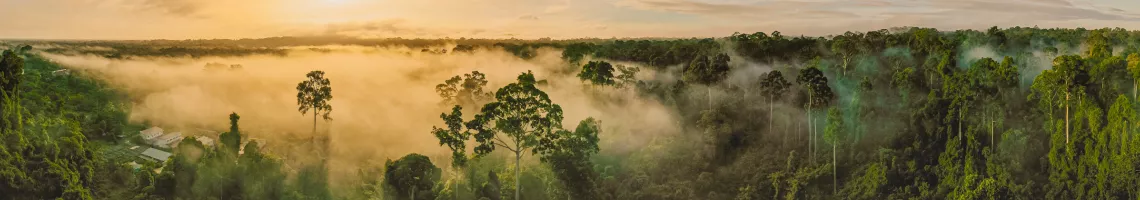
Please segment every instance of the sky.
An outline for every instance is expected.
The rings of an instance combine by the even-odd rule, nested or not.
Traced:
[[[1140,30],[1140,1],[1126,0],[0,0],[0,38],[15,39],[231,39],[285,36],[344,36],[370,38],[402,37],[407,38],[548,38],[703,37],[728,36],[735,32],[747,33],[780,31],[784,35],[822,36],[850,31],[869,31],[893,27],[916,26],[944,29],[983,29],[993,26],[1087,28],[1118,27]]]

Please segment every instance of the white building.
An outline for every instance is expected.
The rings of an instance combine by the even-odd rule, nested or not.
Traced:
[[[55,76],[64,75],[70,75],[70,70],[68,69],[59,69],[61,70],[56,70],[52,72],[52,75],[57,75]]]
[[[141,153],[140,157],[157,162],[164,162],[170,158],[172,154],[171,153],[152,148],[148,148]]]
[[[158,147],[167,148],[171,148],[183,139],[182,134],[179,132],[175,132],[173,133],[167,134],[160,137],[154,138],[156,139],[151,140],[152,144]]]
[[[162,128],[156,127],[152,127],[147,129],[146,130],[140,131],[140,136],[145,140],[151,140],[163,135],[164,131]]]
[[[205,146],[210,147],[212,147],[214,144],[214,140],[211,138],[203,136],[198,136],[194,138]]]

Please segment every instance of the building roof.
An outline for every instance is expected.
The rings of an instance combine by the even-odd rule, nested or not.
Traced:
[[[170,141],[176,139],[180,139],[182,136],[183,135],[179,132],[175,132],[173,133],[167,134],[157,138],[156,140],[161,141]]]
[[[162,128],[156,127],[152,127],[145,130],[139,132],[144,139],[152,139],[159,136],[163,134],[164,130]]]
[[[195,139],[201,143],[206,146],[213,146],[214,144],[214,140],[211,138],[202,136],[195,137]]]
[[[152,148],[148,148],[141,153],[142,155],[147,157],[153,159],[157,160],[161,162],[165,162],[172,155],[171,153]]]

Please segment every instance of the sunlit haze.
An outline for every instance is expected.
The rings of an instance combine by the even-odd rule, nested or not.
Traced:
[[[1058,27],[1114,27],[1137,28],[1140,3],[1120,0],[923,0],[668,0],[241,0],[2,0],[0,6],[1,38],[54,39],[142,39],[259,38],[264,37],[330,35],[360,37],[440,38],[445,37],[514,38],[647,37],[705,37],[727,35],[735,32],[780,31],[786,34],[826,35],[852,31],[867,31],[900,26],[918,26],[944,29],[985,28],[989,26]]]

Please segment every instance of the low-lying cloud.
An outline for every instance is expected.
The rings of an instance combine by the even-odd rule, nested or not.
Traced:
[[[331,165],[353,165],[398,157],[410,153],[420,153],[440,159],[446,159],[447,152],[430,133],[432,126],[442,126],[439,115],[451,107],[439,105],[440,99],[433,87],[447,78],[476,70],[487,74],[489,91],[512,82],[518,74],[531,70],[541,79],[546,79],[551,83],[543,88],[565,111],[564,128],[571,129],[586,117],[595,117],[603,122],[602,152],[630,151],[647,142],[648,136],[679,133],[673,112],[658,102],[641,98],[636,93],[620,89],[587,87],[571,74],[565,74],[567,65],[559,58],[560,52],[543,48],[535,59],[523,60],[500,50],[480,50],[473,53],[445,54],[424,53],[414,49],[354,47],[318,47],[338,51],[314,51],[304,47],[291,50],[289,56],[269,56],[182,58],[157,58],[143,57],[121,60],[92,56],[69,56],[44,53],[46,57],[69,68],[73,68],[107,81],[130,96],[133,104],[130,120],[182,131],[186,135],[204,135],[216,137],[215,133],[200,130],[228,130],[228,113],[235,112],[242,116],[241,127],[248,137],[266,141],[269,149],[287,157],[309,150],[295,148],[311,139],[313,120],[312,115],[302,115],[297,110],[295,86],[312,70],[323,70],[330,80],[333,93],[331,121],[317,120],[318,135],[329,134],[331,143]],[[209,63],[240,66],[240,68],[204,68]],[[436,165],[445,166],[447,161],[440,160]],[[474,113],[464,113],[469,118]]]

